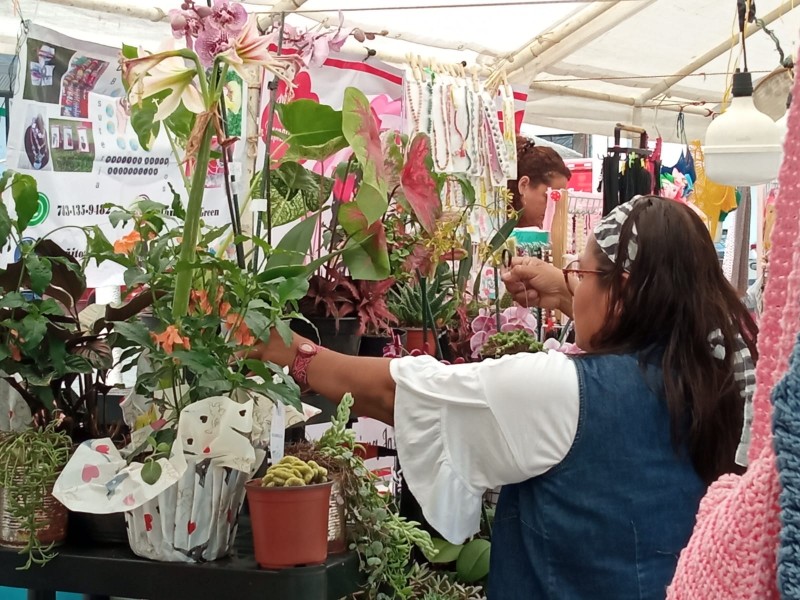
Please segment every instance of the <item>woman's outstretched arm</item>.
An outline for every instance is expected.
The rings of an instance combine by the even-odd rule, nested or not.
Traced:
[[[390,359],[348,356],[325,349],[320,349],[317,355],[312,358],[307,369],[308,384],[315,392],[337,403],[345,394],[352,393],[354,400],[354,410],[358,415],[372,418],[393,425],[396,386],[390,372]],[[291,345],[287,346],[279,335],[273,331],[270,340],[257,346],[251,356],[258,359],[275,363],[282,367],[292,367],[300,345],[313,343],[295,334]]]

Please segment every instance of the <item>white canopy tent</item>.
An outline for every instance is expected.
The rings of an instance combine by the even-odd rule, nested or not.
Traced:
[[[396,64],[404,62],[409,53],[442,63],[461,63],[479,68],[484,76],[503,68],[511,81],[531,86],[526,123],[579,132],[610,135],[617,121],[642,126],[669,141],[677,141],[676,118],[683,111],[688,138],[700,138],[723,98],[733,69],[740,63],[735,0],[598,0],[578,2],[559,0],[409,0],[404,4],[399,0],[254,0],[244,3],[250,12],[264,12],[264,19],[286,13],[290,24],[312,26],[316,21],[338,26],[340,9],[347,24],[377,35],[363,45],[352,39],[345,50],[368,57],[367,48],[375,51],[376,59]],[[14,53],[22,17],[71,36],[117,47],[124,41],[151,47],[170,34],[166,13],[179,5],[181,0],[0,0],[0,53]],[[800,19],[794,0],[757,0],[757,15],[773,33],[787,56],[794,56]],[[757,25],[748,26],[748,62],[756,80],[780,67],[775,41]],[[785,102],[785,84],[770,88],[771,103],[780,107]]]

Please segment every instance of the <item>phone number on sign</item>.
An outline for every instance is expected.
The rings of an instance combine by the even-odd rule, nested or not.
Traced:
[[[83,204],[81,205],[57,205],[57,216],[63,217],[78,216],[109,215],[110,209],[98,204]]]

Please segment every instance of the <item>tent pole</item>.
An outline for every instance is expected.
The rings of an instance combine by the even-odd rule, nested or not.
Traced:
[[[630,106],[633,108],[656,108],[656,105],[649,106],[638,102],[635,98],[609,94],[582,89],[538,82],[530,87],[534,93],[538,90],[552,95],[567,96],[587,99]],[[709,117],[713,115],[713,111],[696,106],[687,106],[683,107],[666,105],[658,107],[660,111],[681,112],[702,116]]]
[[[288,14],[294,12],[303,6],[309,0],[278,0],[269,9],[269,13],[260,13],[257,17],[257,23],[260,30],[264,31],[282,20]]]
[[[609,29],[624,22],[653,4],[656,0],[645,0],[636,2],[618,2],[602,11],[600,15],[590,21],[585,23],[559,40],[546,46],[530,49],[530,56],[521,56],[519,60],[515,60],[509,77],[518,80],[530,79],[542,72],[549,72],[548,68],[563,60],[578,48],[596,38]],[[537,40],[542,40],[545,36],[540,36]]]
[[[514,68],[515,72],[538,57],[542,53],[563,41],[569,36],[575,33],[619,4],[621,0],[612,0],[608,2],[599,2],[593,3],[578,12],[571,17],[566,19],[549,31],[541,33],[518,50],[497,63],[494,67],[495,70]]]
[[[120,4],[112,0],[43,0],[48,4],[55,4],[79,9],[123,16],[157,22],[164,21],[167,17],[167,13],[160,8],[129,4]]]
[[[740,44],[741,35],[737,32],[687,65],[675,75],[664,80],[644,93],[636,101],[641,104],[651,100],[662,94],[668,92],[671,87],[713,60]],[[796,0],[784,0],[780,5],[765,15],[761,19],[766,26],[796,8]],[[752,24],[746,27],[744,34],[746,38],[761,30],[760,26]]]

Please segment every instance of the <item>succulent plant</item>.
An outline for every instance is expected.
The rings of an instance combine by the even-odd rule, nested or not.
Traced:
[[[269,468],[266,474],[262,479],[262,486],[267,487],[297,487],[325,483],[327,479],[328,471],[313,460],[306,462],[292,456],[285,456],[281,461]]]
[[[521,353],[534,353],[544,351],[543,345],[537,340],[535,336],[524,330],[497,333],[490,337],[481,349],[481,355],[485,358],[499,358],[503,356]]]

